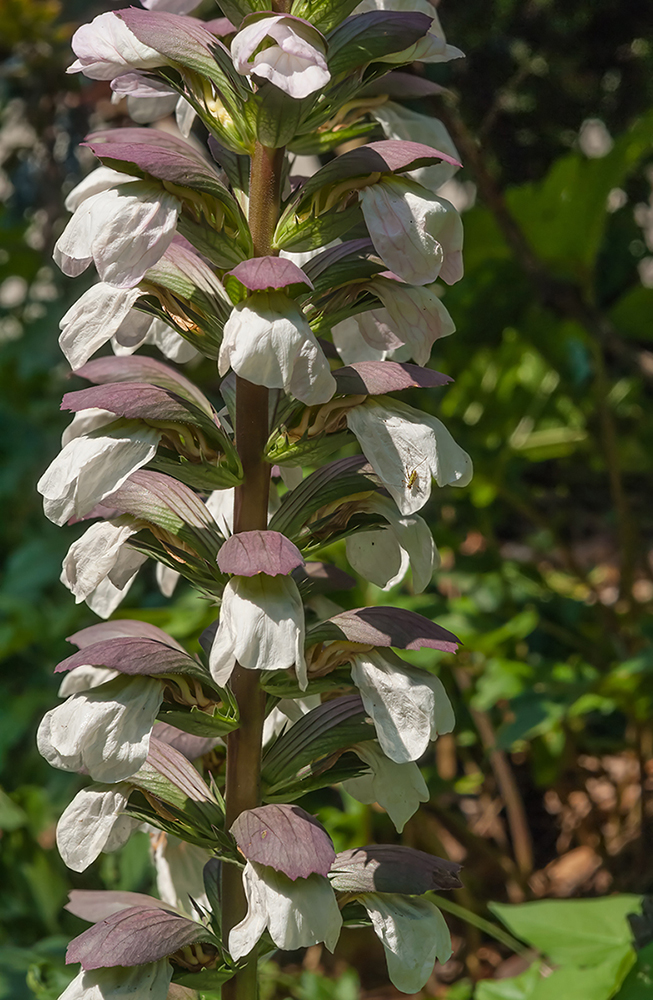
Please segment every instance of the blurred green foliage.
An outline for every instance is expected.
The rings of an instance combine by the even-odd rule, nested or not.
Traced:
[[[406,584],[382,599],[418,610],[459,634],[465,645],[457,657],[416,654],[412,661],[439,672],[456,706],[457,727],[423,763],[433,799],[405,829],[402,842],[464,861],[466,885],[457,902],[482,914],[490,900],[516,902],[539,896],[651,891],[653,878],[650,850],[653,669],[650,481],[653,427],[650,402],[653,233],[650,166],[653,152],[653,59],[643,6],[609,0],[568,4],[551,0],[444,1],[440,11],[450,39],[470,53],[469,61],[427,71],[459,96],[460,113],[445,100],[416,102],[414,110],[447,116],[462,133],[480,136],[480,155],[458,176],[460,198],[477,189],[477,203],[464,212],[466,277],[444,295],[459,330],[436,346],[432,364],[456,378],[451,388],[408,400],[441,416],[475,461],[476,475],[469,489],[439,491],[427,511],[443,560],[431,589],[416,598]],[[70,28],[103,7],[39,0],[17,0],[0,8],[3,74],[0,80],[0,181],[5,198],[0,214],[0,475],[2,576],[0,588],[0,999],[57,998],[69,976],[62,965],[65,942],[83,926],[61,908],[71,887],[146,890],[152,885],[147,839],[143,834],[81,876],[67,871],[54,848],[54,823],[82,780],[47,767],[34,748],[38,720],[57,698],[52,666],[68,652],[64,637],[94,619],[58,582],[61,560],[78,529],[57,529],[43,517],[35,482],[56,451],[65,419],[57,412],[67,372],[57,346],[57,320],[91,279],[65,280],[49,260],[50,249],[64,222],[63,197],[90,164],[76,149],[87,130],[122,114],[110,106],[106,86],[65,76]],[[288,995],[301,1000],[348,1000],[358,994],[357,974],[340,965],[352,960],[368,990],[384,982],[383,963],[362,931],[360,950],[341,955],[332,980],[306,968],[299,977],[270,966],[263,982],[263,999]],[[192,645],[212,611],[183,586],[169,602],[158,595],[150,570],[139,578],[120,613],[148,619]],[[305,804],[327,824],[338,849],[375,839],[391,842],[397,837],[385,814],[330,791],[309,796]],[[450,1000],[472,996],[471,979],[492,975],[493,967],[476,959],[481,933],[453,919],[459,947],[448,979]],[[635,958],[621,910],[613,981],[624,978],[619,1000],[638,1000],[652,994],[647,945],[629,972],[622,960]],[[509,980],[483,981],[476,999],[541,997],[537,965]],[[553,945],[519,923],[520,908],[493,907],[512,932],[556,963]],[[589,157],[577,146],[581,124],[599,118],[611,134],[602,156]],[[573,930],[573,917],[562,901],[547,919],[564,937]],[[361,586],[342,598],[352,607],[381,598],[376,588]],[[193,373],[209,394],[217,388],[217,374],[209,363]],[[588,964],[576,956],[545,982]],[[346,569],[343,545],[330,554]],[[582,996],[562,983],[557,996]],[[564,878],[556,863],[570,857]]]

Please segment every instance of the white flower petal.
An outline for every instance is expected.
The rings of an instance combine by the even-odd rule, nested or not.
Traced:
[[[429,801],[429,792],[418,765],[413,761],[398,763],[390,759],[385,755],[376,741],[367,741],[351,748],[371,769],[371,774],[347,780],[342,783],[344,789],[357,800],[365,804],[377,803],[385,809],[398,832],[402,832],[406,823],[418,809],[420,803]]]
[[[274,388],[283,388],[308,405],[327,402],[336,390],[336,384],[326,359],[301,310],[285,295],[260,293],[240,303],[235,307],[225,325],[219,356],[219,372],[224,375],[230,366],[239,375],[256,384]]]
[[[370,582],[384,590],[389,590],[403,578],[409,567],[408,553],[403,550],[390,529],[382,528],[378,530],[360,530],[357,534],[346,537],[346,553],[348,561],[354,570]]]
[[[118,849],[126,843],[139,822],[124,814],[130,792],[130,785],[120,784],[113,785],[91,785],[78,793],[63,813],[57,825],[56,836],[58,850],[67,867],[77,872],[82,872],[103,852],[109,853]]]
[[[375,932],[382,942],[387,960],[389,977],[398,990],[410,994],[417,993],[425,984],[431,975],[436,959],[445,963],[452,954],[450,933],[441,912],[429,900],[389,893],[365,893],[357,897],[366,909],[372,922]]]
[[[226,540],[233,533],[234,505],[235,491],[233,487],[228,489],[213,491],[206,500],[206,506],[213,517],[220,531]]]
[[[100,166],[91,171],[85,178],[70,191],[65,200],[65,208],[73,213],[86,199],[124,183],[135,182],[137,178],[106,166]]]
[[[370,111],[372,117],[380,124],[387,139],[402,141],[410,141],[422,143],[445,153],[455,159],[459,158],[458,152],[444,124],[436,118],[417,113],[389,100],[383,105]],[[459,168],[444,161],[433,166],[424,167],[411,171],[407,175],[429,190],[434,192],[455,174]]]
[[[135,302],[141,294],[138,288],[120,290],[101,282],[88,289],[74,305],[69,309],[60,321],[61,334],[59,338],[59,346],[73,369],[81,367],[105,343],[116,334]]]
[[[158,962],[129,968],[117,967],[86,971],[82,970],[61,995],[58,1000],[166,1000],[172,975],[172,965],[165,959]]]
[[[155,573],[157,585],[164,596],[168,597],[172,596],[180,578],[180,573],[163,564],[157,562]]]
[[[462,277],[462,255],[463,231],[460,217],[452,205],[411,180],[393,176],[363,188],[359,194],[361,207],[374,247],[389,269],[409,284],[422,285],[432,283],[439,276],[450,285]]]
[[[155,835],[154,859],[156,870],[157,891],[160,899],[196,918],[196,913],[191,904],[189,897],[210,911],[210,905],[205,892],[203,877],[203,869],[212,856],[211,852],[182,840],[170,834],[161,834],[157,831]]]
[[[133,550],[127,550],[128,560],[121,560],[124,548],[130,537],[138,531],[138,527],[132,525],[109,521],[104,521],[92,524],[81,537],[72,544],[63,562],[61,581],[74,595],[78,604],[92,593],[105,578],[111,574],[114,585],[119,587],[132,577],[145,558]],[[137,557],[135,562],[128,556]],[[111,573],[115,570],[115,576]]]
[[[83,25],[74,33],[71,43],[73,50],[78,58],[66,72],[82,72],[89,78],[99,80],[109,80],[137,69],[151,69],[166,64],[167,60],[156,50],[140,42],[127,26],[124,21],[113,12],[99,14],[91,23]]]
[[[75,438],[67,443],[39,480],[37,488],[44,498],[44,511],[47,517],[58,525],[62,525],[71,517],[83,517],[98,503],[121,486],[132,473],[154,458],[161,431],[138,424],[133,430],[126,427]]]
[[[71,422],[65,429],[62,434],[61,441],[62,449],[74,439],[87,435],[100,428],[116,421],[116,415],[110,411],[97,408],[89,408],[76,413]]]
[[[418,760],[438,734],[449,732],[454,728],[455,720],[452,707],[441,681],[434,675],[410,666],[390,650],[385,649],[353,654],[351,667],[352,677],[361,695],[366,710],[373,720],[381,747],[390,758],[399,763]]]
[[[426,365],[430,359],[432,347],[435,341],[452,334],[455,330],[455,324],[439,297],[427,286],[414,286],[383,277],[377,277],[368,282],[368,288],[383,301],[390,328],[395,331],[397,344],[406,344],[414,361],[420,365]]]
[[[457,445],[450,433],[438,419],[397,401],[382,397],[378,397],[353,408],[347,415],[348,426],[358,439],[363,451],[403,515],[413,514],[420,510],[429,499],[431,491],[431,477],[440,485],[466,486],[472,478],[472,464],[469,455]]]
[[[111,668],[82,665],[65,674],[57,692],[60,699],[76,693],[91,690],[120,676],[120,672]]]
[[[401,516],[393,500],[377,494],[361,504],[361,510],[382,515],[388,521],[388,527],[375,531],[365,531],[348,537],[346,541],[347,558],[354,570],[379,587],[388,590],[402,579],[410,564],[414,593],[422,593],[430,582],[435,566],[439,564],[439,554],[428,525],[419,515]]]
[[[330,80],[324,49],[324,43],[319,33],[308,24],[301,24],[283,16],[271,14],[244,28],[236,34],[231,43],[231,53],[235,68],[242,75],[253,74],[267,80],[293,98],[301,99],[325,86]],[[256,51],[266,40],[276,42],[263,48],[255,55]]]
[[[172,241],[181,204],[176,197],[145,181],[136,181],[119,185],[86,198],[75,211],[55,247],[53,258],[66,275],[75,276],[81,273],[93,259],[102,281],[120,288],[132,288],[141,281],[146,271],[158,261]]]
[[[236,961],[249,953],[267,926],[274,944],[284,950],[293,950],[324,942],[330,951],[334,950],[342,925],[342,919],[333,890],[325,877],[314,873],[308,879],[299,878],[293,880],[269,867],[248,861],[243,873],[243,881],[248,904],[248,913],[242,922],[233,928],[229,936],[229,952]]]
[[[161,682],[148,677],[122,675],[120,679],[92,691],[73,695],[63,704],[45,714],[38,731],[37,744],[40,752],[52,766],[69,771],[87,770],[94,780],[102,782],[118,782],[134,774],[144,763],[148,753],[151,730],[162,701],[163,691]]]
[[[295,581],[290,577],[268,577],[264,573],[251,577],[231,577],[223,592],[219,624],[210,655],[210,670],[217,684],[224,686],[236,661],[245,668],[263,670],[282,670],[295,667],[299,684],[303,689],[307,686],[306,665],[304,654],[304,615],[303,604]]]

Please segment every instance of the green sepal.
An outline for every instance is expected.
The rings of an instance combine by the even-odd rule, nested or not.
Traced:
[[[237,729],[239,725],[238,715],[230,711],[226,712],[216,706],[211,714],[193,705],[189,710],[185,711],[180,708],[170,710],[162,709],[157,716],[158,720],[166,723],[193,735],[208,738],[221,737]]]
[[[292,209],[284,213],[276,229],[273,242],[274,248],[300,252],[318,249],[343,236],[355,226],[365,222],[359,204],[354,204],[343,210],[336,207],[316,217],[312,216],[300,221]]]
[[[313,438],[303,437],[293,444],[287,443],[283,434],[274,434],[266,449],[265,458],[270,464],[297,465],[321,464],[327,457],[346,445],[351,443],[351,435],[347,432],[324,435],[320,435]]]
[[[281,781],[265,790],[263,797],[266,802],[284,801],[292,801],[309,793],[338,783],[353,778],[359,777],[368,771],[367,766],[354,754],[342,754],[338,753],[300,769],[295,777]]]
[[[265,0],[225,0],[220,2],[220,8],[225,16],[238,28],[244,18],[253,13],[260,11],[268,11],[269,7]]]
[[[231,269],[253,254],[249,229],[243,225],[240,229],[240,240],[231,237],[222,232],[218,232],[205,225],[200,225],[192,220],[183,212],[179,217],[177,226],[179,233],[183,236],[204,256],[213,264],[220,269]]]
[[[269,529],[279,531],[294,541],[300,535],[304,526],[316,511],[327,505],[349,497],[369,495],[377,489],[376,484],[360,471],[343,469],[342,462],[338,461],[319,469],[306,478],[294,489],[285,494],[279,508],[275,513],[269,523]],[[362,467],[365,463],[365,459],[361,456],[360,461]]]
[[[292,98],[271,83],[265,82],[253,97],[258,110],[256,121],[256,134],[260,143],[270,148],[278,148],[286,145],[294,139],[305,111],[314,103],[314,94],[300,100]]]
[[[328,65],[332,77],[347,74],[376,60],[382,59],[386,56],[403,51],[414,44],[427,33],[430,23],[428,16],[413,12],[408,13],[391,11],[371,11],[348,18],[328,35]]]
[[[226,464],[217,466],[207,463],[194,464],[186,460],[181,456],[177,459],[165,457],[164,455],[156,455],[147,467],[171,476],[191,487],[206,492],[234,487],[242,483],[242,471],[236,472]]]
[[[285,671],[261,671],[259,682],[261,688],[274,699],[300,699],[311,695],[334,691],[351,684],[351,675],[348,667],[341,671],[333,671],[325,677],[311,679],[307,690],[300,689],[296,680]]]
[[[324,34],[328,33],[353,12],[360,0],[294,0],[291,10],[291,14],[304,19],[308,21]]]
[[[200,991],[203,1000],[204,991],[208,991],[214,996],[218,996],[221,984],[227,982],[237,973],[239,966],[232,966],[224,964],[198,973],[186,972],[182,975],[175,975],[172,980],[175,984],[194,990]]]
[[[341,144],[362,138],[368,139],[377,128],[376,123],[370,122],[358,122],[338,129],[321,132],[313,132],[298,135],[289,145],[289,151],[299,155],[320,155],[330,152]]]

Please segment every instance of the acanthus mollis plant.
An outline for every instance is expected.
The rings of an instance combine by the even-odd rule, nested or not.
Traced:
[[[443,388],[450,379],[427,366],[434,341],[455,331],[436,279],[451,284],[462,277],[462,227],[458,213],[437,191],[460,164],[442,123],[404,110],[396,100],[429,92],[425,80],[394,70],[415,60],[441,62],[462,55],[446,42],[433,8],[422,0],[300,0],[271,9],[243,0],[223,0],[223,17],[206,23],[186,15],[193,4],[180,1],[102,13],[73,36],[74,71],[107,82],[141,125],[175,111],[180,132],[136,126],[92,134],[86,142],[101,163],[67,198],[72,217],[54,249],[63,272],[74,277],[93,263],[100,278],[62,318],[60,345],[75,374],[92,384],[65,396],[62,407],[74,414],[58,455],[39,481],[46,514],[53,522],[90,521],[63,561],[62,582],[105,620],[70,637],[77,650],[60,664],[62,704],[47,713],[38,731],[39,750],[55,766],[90,778],[61,818],[56,836],[62,857],[75,872],[122,845],[142,823],[151,832],[159,898],[127,893],[72,892],[69,909],[94,925],[71,943],[67,960],[82,967],[60,1000],[169,997],[220,990],[224,999],[256,997],[258,956],[323,943],[333,951],[344,923],[371,924],[386,950],[390,980],[402,991],[416,992],[452,950],[446,924],[427,893],[459,886],[458,865],[400,845],[366,845],[337,854],[324,827],[300,805],[305,794],[333,784],[385,809],[399,833],[429,794],[417,764],[432,740],[454,728],[453,711],[437,673],[412,666],[400,653],[424,648],[453,654],[460,641],[441,626],[411,611],[384,606],[344,610],[323,594],[352,586],[352,578],[328,562],[330,546],[343,541],[352,570],[387,591],[411,569],[414,592],[425,590],[437,563],[437,549],[420,511],[436,485],[466,486],[472,463],[442,422],[404,402],[402,390]],[[147,558],[154,558],[164,594],[183,576],[220,610],[197,657],[155,626],[112,616]],[[173,365],[133,353],[143,344],[156,345],[170,362],[212,358],[223,381],[214,402]],[[309,178],[293,174],[298,155],[324,157]],[[92,358],[108,342],[116,355]]]

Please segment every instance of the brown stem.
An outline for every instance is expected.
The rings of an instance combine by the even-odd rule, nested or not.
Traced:
[[[263,455],[269,432],[268,389],[237,377],[235,435],[237,449],[243,466],[244,482],[236,489],[234,513],[234,533],[265,528],[267,524],[270,467]],[[259,685],[257,672],[236,665],[229,684],[239,706],[240,727],[228,736],[225,792],[227,829],[231,826],[239,814],[260,804],[261,741],[265,712],[265,694]],[[272,240],[278,216],[283,149],[269,149],[257,143],[251,164],[249,223],[256,257],[272,254]],[[225,865],[222,879],[222,933],[226,945],[230,930],[245,916],[247,908],[240,870],[232,865]],[[244,969],[222,986],[222,1000],[255,1000],[258,991],[257,949],[253,949]]]
[[[505,752],[497,748],[493,726],[487,713],[469,707],[483,744],[488,753],[490,764],[505,806],[517,867],[522,876],[528,876],[533,868],[533,852],[532,839],[524,805],[511,765]],[[470,679],[464,670],[455,670],[456,680],[461,691],[468,691],[471,685]]]

